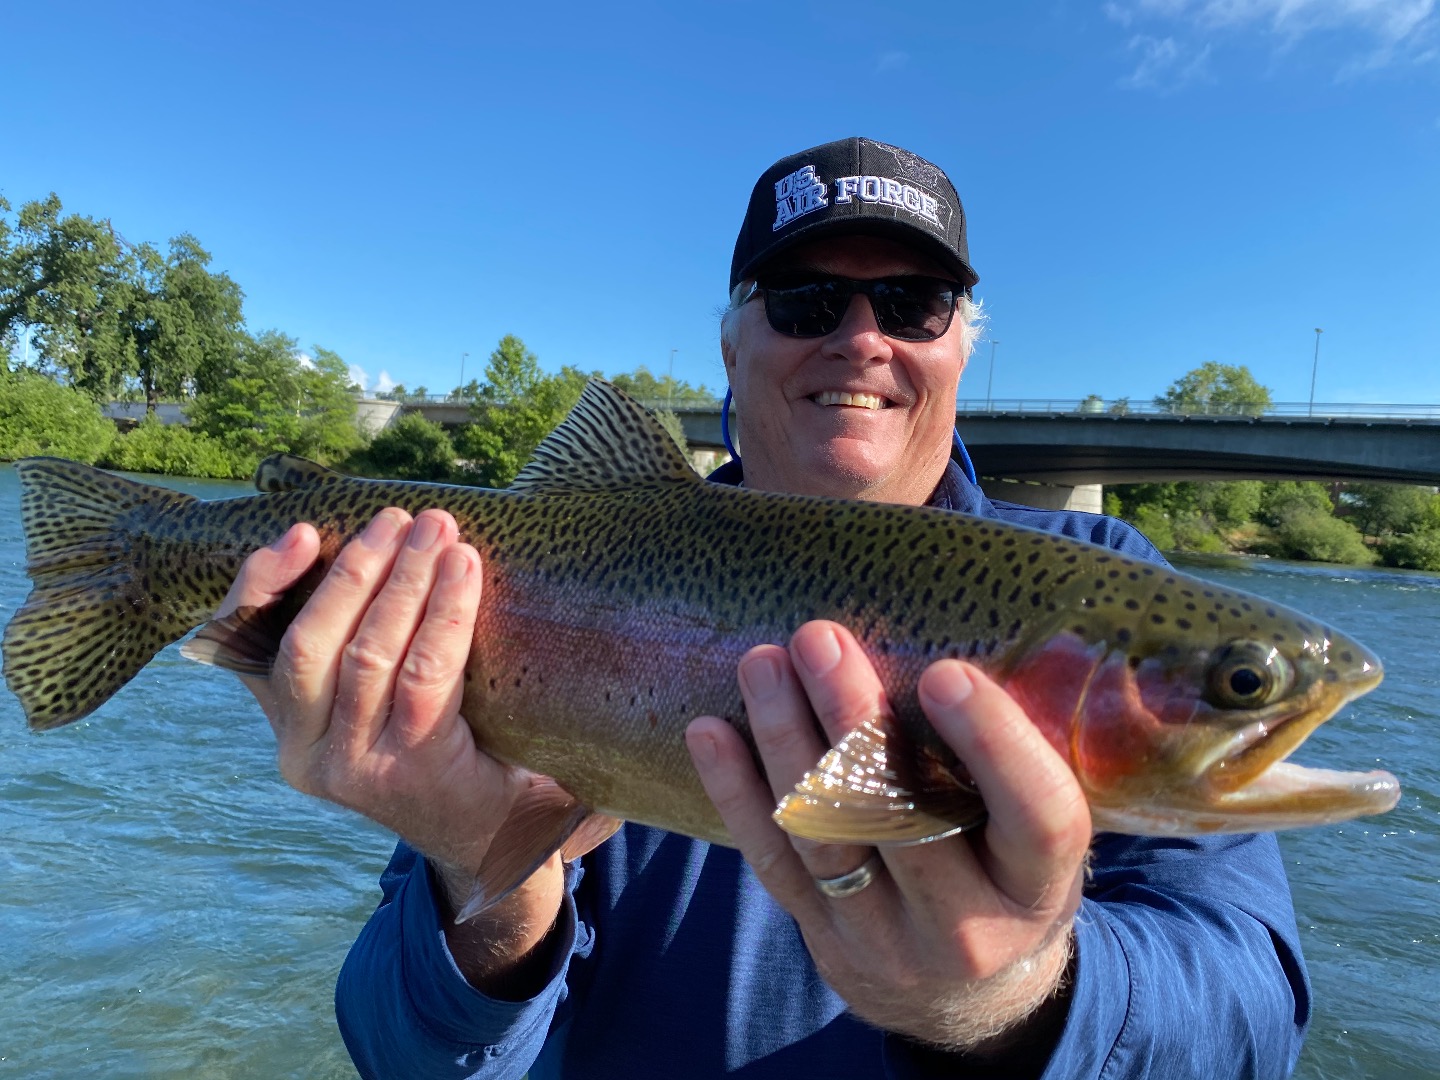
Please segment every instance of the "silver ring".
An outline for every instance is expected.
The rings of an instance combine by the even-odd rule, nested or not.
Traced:
[[[815,878],[816,888],[824,895],[833,899],[841,899],[852,896],[862,891],[874,881],[877,872],[883,864],[880,856],[877,852],[857,868],[845,874],[831,878]]]

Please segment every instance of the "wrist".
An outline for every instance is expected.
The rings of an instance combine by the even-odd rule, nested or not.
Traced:
[[[557,921],[565,891],[563,868],[558,857],[553,857],[500,903],[463,923],[455,923],[455,913],[468,902],[475,882],[473,874],[440,860],[428,860],[441,928],[454,961],[465,979],[478,990],[496,999],[518,1001],[532,998],[546,983],[553,958]]]

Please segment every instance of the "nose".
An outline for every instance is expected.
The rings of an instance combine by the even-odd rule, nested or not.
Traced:
[[[859,363],[888,360],[892,354],[891,340],[880,331],[869,296],[858,294],[851,296],[849,305],[839,326],[822,341],[821,354],[828,358]]]

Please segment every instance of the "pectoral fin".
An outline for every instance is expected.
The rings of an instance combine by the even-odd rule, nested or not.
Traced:
[[[939,839],[984,823],[987,815],[978,791],[930,751],[908,744],[883,720],[865,722],[835,745],[780,803],[772,816],[778,825],[790,834],[823,843],[868,844],[915,844]]]
[[[455,917],[461,924],[501,902],[558,851],[569,862],[595,848],[620,828],[620,820],[592,812],[550,778],[536,776],[528,789],[517,798],[481,865],[471,896]]]

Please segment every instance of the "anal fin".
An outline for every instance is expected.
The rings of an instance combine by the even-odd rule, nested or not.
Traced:
[[[469,899],[456,915],[456,924],[465,922],[504,900],[557,852],[569,862],[594,849],[617,831],[622,822],[612,817],[594,813],[550,778],[535,776],[529,788],[516,799],[482,863]]]
[[[987,815],[980,793],[926,749],[910,745],[881,720],[867,721],[839,741],[778,805],[772,817],[789,834],[824,843],[851,844],[917,844],[939,839],[983,824]]]
[[[180,646],[182,655],[191,660],[219,667],[244,675],[268,678],[279,648],[280,641],[294,613],[282,610],[282,605],[277,603],[263,607],[241,607],[230,615],[205,623],[191,640]]]

